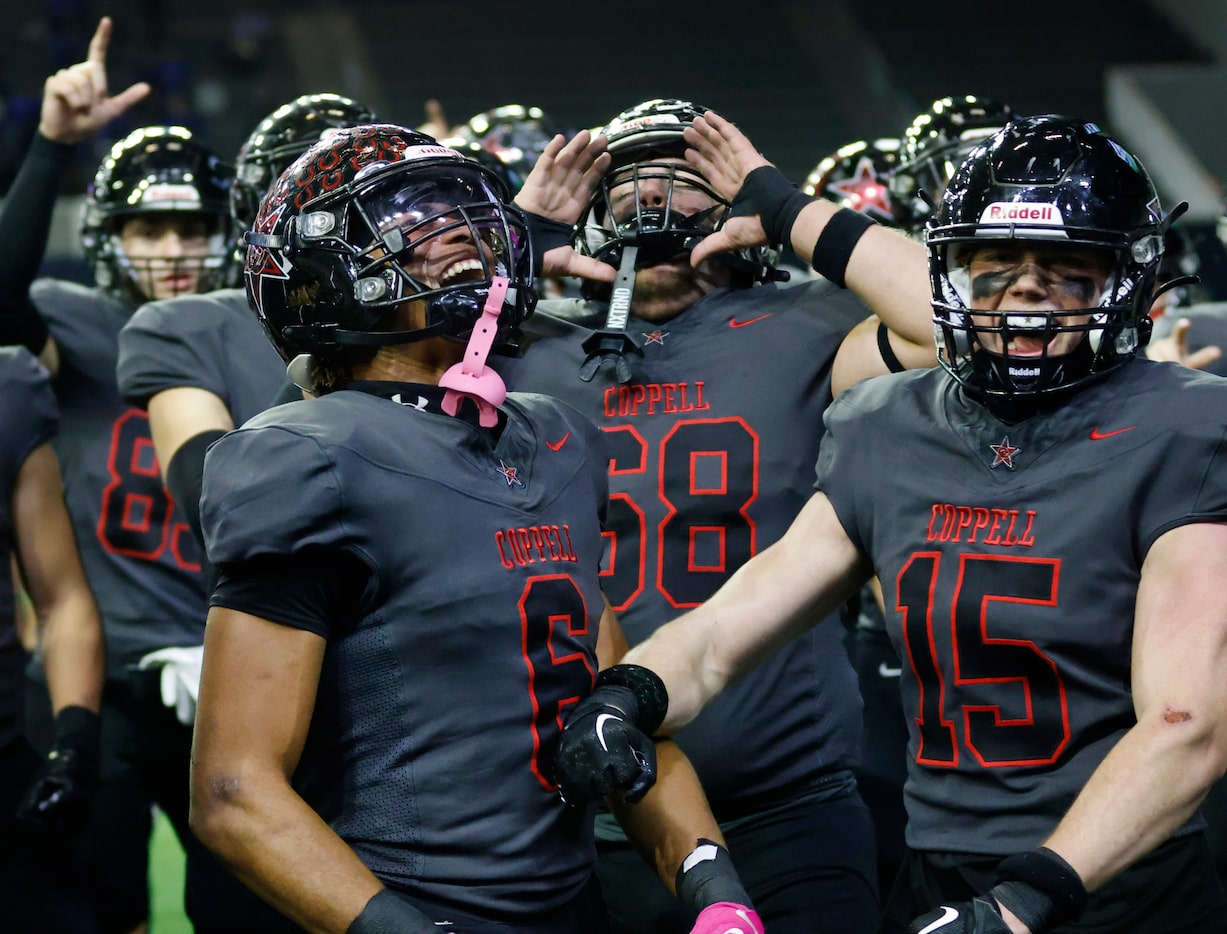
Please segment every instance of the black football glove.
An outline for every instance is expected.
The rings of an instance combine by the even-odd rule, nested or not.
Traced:
[[[62,709],[56,717],[54,744],[38,774],[16,811],[18,819],[41,830],[64,836],[70,836],[80,831],[88,819],[94,792],[97,788],[100,735],[100,722],[97,714],[77,705]]]
[[[438,925],[420,911],[385,887],[376,893],[366,904],[362,912],[346,929],[346,934],[453,934],[450,930]]]
[[[579,807],[620,791],[625,802],[633,803],[643,798],[656,780],[656,749],[650,734],[660,726],[667,708],[667,694],[658,677],[647,669],[631,665],[618,665],[599,673],[593,692],[573,709],[562,732],[554,763],[556,780],[563,799],[569,804]]]
[[[915,919],[907,929],[908,934],[1011,934],[996,905],[989,898],[977,897],[968,902],[961,902],[942,906]]]

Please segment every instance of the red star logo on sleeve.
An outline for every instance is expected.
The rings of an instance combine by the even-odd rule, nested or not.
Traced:
[[[664,339],[670,332],[664,332],[660,329],[656,329],[650,332],[642,332],[645,339],[645,345],[656,344],[663,346]]]
[[[883,215],[890,216],[892,212],[887,188],[876,175],[872,161],[866,156],[858,160],[853,178],[831,183],[829,187],[845,199],[851,209],[863,213],[868,209],[875,209]]]
[[[1015,466],[1013,460],[1014,456],[1020,453],[1021,449],[1011,445],[1007,435],[1000,444],[990,444],[989,447],[993,451],[995,456],[991,467],[995,468],[1000,465],[1005,465],[1008,469],[1013,470]]]

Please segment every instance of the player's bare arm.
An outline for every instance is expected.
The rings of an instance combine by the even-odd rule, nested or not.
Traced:
[[[1144,564],[1138,593],[1132,653],[1132,686],[1138,722],[1120,740],[1092,776],[1045,845],[1063,856],[1078,872],[1088,890],[1094,890],[1162,842],[1189,819],[1213,782],[1227,771],[1227,697],[1221,688],[1227,667],[1227,525],[1202,523],[1183,526],[1167,532],[1153,544]]]
[[[182,386],[164,390],[152,396],[148,403],[150,428],[163,480],[165,482],[168,467],[175,455],[187,440],[205,432],[230,431],[235,427],[230,413],[225,403],[213,392],[197,387]]]
[[[849,539],[825,495],[815,493],[782,539],[743,565],[707,602],[662,628],[627,654],[625,661],[653,669],[665,683],[670,703],[663,727],[666,733],[686,724],[729,683],[818,620],[832,612],[857,590],[872,573],[866,560]]]
[[[194,833],[246,884],[296,923],[313,932],[344,932],[383,885],[290,785],[290,778],[299,761],[313,710],[326,641],[319,636],[227,608],[213,607],[209,617],[193,747],[191,779],[191,823]]]
[[[53,709],[57,712],[68,706],[80,706],[96,713],[100,705],[103,677],[103,637],[96,606],[77,553],[73,528],[66,510],[58,462],[49,442],[36,448],[23,463],[13,495],[14,522],[17,535],[17,552],[24,582],[41,626],[42,653]]]

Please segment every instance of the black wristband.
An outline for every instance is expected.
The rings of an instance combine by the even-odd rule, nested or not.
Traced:
[[[898,373],[903,371],[907,368],[900,362],[889,341],[889,330],[884,323],[879,323],[877,330],[877,345],[882,359],[891,373]]]
[[[436,934],[439,930],[432,920],[389,889],[384,888],[371,897],[360,914],[346,929],[346,934],[429,934]]]
[[[540,272],[543,268],[544,254],[555,248],[572,245],[575,234],[575,226],[533,213],[525,211],[524,214],[529,235],[534,261],[534,268]]]
[[[100,740],[100,718],[98,714],[82,706],[71,705],[63,708],[56,714],[54,724],[54,747],[61,751],[72,751],[87,765],[96,766],[99,758]]]
[[[768,164],[753,170],[747,175],[730,208],[730,216],[757,215],[771,244],[789,245],[791,230],[800,212],[815,200],[799,191],[780,170]]]
[[[638,706],[632,720],[645,735],[651,736],[658,730],[668,711],[668,694],[664,684],[656,673],[647,668],[631,664],[618,664],[602,670],[597,675],[594,690],[603,686],[615,686],[630,689]]]
[[[849,208],[842,208],[831,217],[817,239],[810,262],[815,271],[841,288],[845,286],[845,275],[847,266],[854,248],[866,231],[877,225],[873,220]]]
[[[721,902],[728,902],[752,908],[752,904],[727,850],[715,842],[705,838],[698,838],[696,847],[683,862],[676,875],[675,886],[677,897],[687,909],[696,915],[708,906]]]
[[[1012,912],[1035,934],[1078,918],[1087,904],[1088,894],[1076,870],[1051,849],[1042,848],[1008,857],[998,866],[997,883],[989,893],[998,903]]]

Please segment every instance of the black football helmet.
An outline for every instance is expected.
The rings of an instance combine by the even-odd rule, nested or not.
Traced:
[[[167,261],[134,260],[126,255],[118,236],[122,220],[139,214],[159,212],[194,212],[209,217],[211,232],[206,255],[174,260],[179,269],[190,267],[196,275],[196,290],[203,293],[219,286],[229,251],[228,201],[234,170],[194,138],[190,130],[179,126],[149,126],[135,130],[114,144],[98,168],[83,203],[79,229],[85,258],[93,267],[97,286],[134,305],[152,298],[141,283],[150,270],[150,263]]]
[[[1050,115],[1015,119],[971,152],[951,181],[926,231],[935,317],[935,335],[940,363],[977,397],[986,401],[1019,400],[1030,402],[1051,398],[1080,386],[1128,360],[1150,336],[1149,308],[1164,248],[1164,233],[1183,205],[1164,218],[1152,181],[1139,161],[1096,124],[1060,116]],[[972,248],[990,245],[995,241],[1031,241],[1094,248],[1111,256],[1111,268],[1103,291],[1089,307],[1064,311],[1016,313],[974,310],[967,263]],[[1087,334],[1068,353],[1024,356],[987,352],[983,339],[987,333],[1000,334],[1003,349],[1022,333],[1048,348],[1056,334],[1071,331]]]
[[[498,160],[513,195],[519,191],[545,147],[560,130],[553,121],[540,107],[512,104],[498,107],[475,115],[456,131],[456,135],[441,142],[462,151],[467,147],[478,147]]]
[[[612,162],[578,227],[576,250],[618,268],[624,246],[633,243],[639,248],[637,268],[685,259],[700,239],[720,228],[727,216],[729,205],[698,172],[681,163],[659,161],[663,158],[683,158],[686,148],[682,133],[694,118],[703,114],[706,108],[678,99],[651,99],[619,114],[598,132],[606,134]],[[773,279],[779,251],[773,248],[754,248],[721,255],[738,287]],[[611,192],[622,186],[633,186],[637,193],[642,182],[651,178],[662,181],[668,194],[661,205],[644,206],[635,196],[633,213],[616,218]],[[684,188],[700,192],[716,203],[703,211],[687,214],[674,207],[675,190]]]
[[[820,197],[863,214],[886,226],[899,227],[901,223],[896,211],[896,200],[889,187],[889,177],[898,162],[900,141],[892,138],[884,138],[871,141],[857,141],[844,146],[820,161],[809,174],[801,188],[804,193],[813,197]]]
[[[285,170],[263,200],[253,231],[249,232],[245,272],[248,297],[275,347],[287,362],[302,354],[330,354],[346,347],[373,347],[411,342],[439,335],[465,341],[482,312],[493,276],[511,280],[499,322],[499,340],[505,342],[536,305],[532,254],[523,215],[512,205],[501,181],[489,170],[427,136],[402,126],[375,124],[341,129],[324,137]],[[395,328],[395,312],[406,303],[426,302],[426,324],[418,329]],[[466,242],[475,246],[470,256],[432,261],[432,251]]]
[[[277,108],[259,123],[239,149],[235,167],[235,181],[231,191],[230,212],[240,231],[250,229],[258,213],[260,201],[272,183],[286,167],[331,129],[375,123],[377,118],[367,107],[347,97],[332,93],[318,93],[303,95]]]
[[[959,165],[975,145],[993,135],[1014,117],[1009,105],[973,95],[940,98],[915,117],[903,134],[898,162],[890,177],[890,185],[897,204],[896,213],[902,226],[916,234],[920,231]]]

